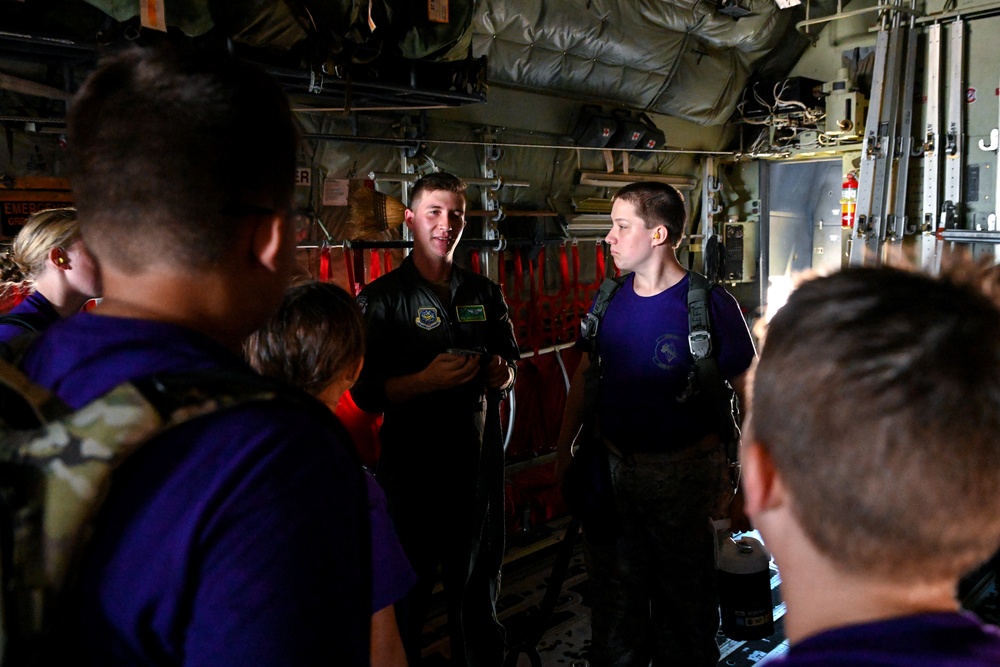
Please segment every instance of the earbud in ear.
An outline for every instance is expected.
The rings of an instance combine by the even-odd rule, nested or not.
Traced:
[[[659,232],[655,232],[653,238],[654,240],[658,240],[660,237],[660,236]]]
[[[63,265],[66,264],[67,259],[61,256],[56,259],[56,263],[59,265]]]

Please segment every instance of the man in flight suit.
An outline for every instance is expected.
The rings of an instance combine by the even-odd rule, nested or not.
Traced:
[[[503,547],[485,536],[486,514],[479,479],[481,457],[496,459],[501,454],[485,449],[500,446],[498,438],[484,437],[488,414],[487,390],[504,391],[513,386],[518,350],[501,289],[489,279],[454,265],[454,253],[465,226],[465,183],[450,174],[438,173],[425,176],[415,183],[405,221],[413,236],[413,251],[398,268],[367,286],[359,296],[367,326],[367,350],[363,371],[351,394],[361,409],[384,413],[377,478],[384,487],[399,535],[419,580],[399,611],[401,628],[411,666],[420,664],[421,635],[439,565],[447,601],[451,653],[456,665],[500,665],[503,658],[503,634],[495,613],[499,568],[496,552]],[[494,516],[503,509],[494,502],[487,508]],[[489,410],[498,410],[498,401],[492,401]]]

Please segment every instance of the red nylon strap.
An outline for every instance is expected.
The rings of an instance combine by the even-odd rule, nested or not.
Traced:
[[[354,249],[352,250],[354,266],[355,292],[357,295],[365,285],[365,268],[364,249]]]
[[[572,339],[575,333],[577,317],[573,308],[573,295],[574,289],[571,284],[568,253],[565,242],[560,245],[559,255],[561,283],[557,294],[558,312],[561,327],[554,342],[561,343]]]
[[[514,277],[515,291],[518,297],[518,301],[520,301],[523,288],[523,266],[521,253],[519,251],[515,251],[514,262]]]
[[[544,267],[546,260],[546,247],[540,249],[538,257],[539,272],[538,281],[538,287],[539,301],[552,305],[551,313],[555,314],[560,311],[567,295],[569,291],[569,274],[568,259],[564,245],[560,247],[560,286],[554,295],[547,295],[545,292],[545,272]]]
[[[478,274],[481,274],[480,255],[479,251],[475,251],[471,253],[470,258],[471,267],[472,271]]]
[[[353,294],[355,296],[357,296],[359,292],[355,279],[351,255],[351,251],[346,247],[343,248],[343,253],[346,269],[348,288]]]
[[[542,246],[539,250],[537,258],[538,265],[537,280],[532,298],[536,328],[535,332],[537,337],[535,350],[539,348],[545,343],[546,320],[550,322],[554,317],[556,305],[555,303],[556,297],[546,294],[545,281],[546,247]],[[548,330],[552,330],[551,325]]]
[[[378,249],[370,249],[369,269],[370,275],[369,281],[373,281],[380,276],[381,263],[380,262]]]
[[[529,292],[529,309],[528,314],[529,326],[528,343],[537,355],[541,347],[542,330],[541,329],[541,305],[538,295],[538,290],[535,279],[535,271],[534,262],[529,260],[528,264]],[[542,265],[544,258],[544,247],[539,254],[539,273],[543,274]]]
[[[523,279],[524,273],[521,249],[513,249],[513,286],[508,303],[512,319],[514,323],[517,337],[519,341],[523,340],[522,345],[527,345],[530,333],[530,305],[525,305],[523,297]]]
[[[392,253],[389,249],[385,249],[383,255],[383,268],[384,266],[383,274],[391,272],[393,269]]]
[[[533,302],[540,303],[550,302],[551,298],[545,292],[545,274],[546,250],[543,245],[539,250],[537,256],[537,286],[533,277],[532,284],[533,292],[531,297]],[[530,274],[534,277],[534,271]]]
[[[572,244],[573,280],[573,303],[578,312],[583,310],[586,306],[582,301],[580,290],[580,260],[578,243],[575,239]]]
[[[509,289],[507,289],[506,280],[505,257],[505,252],[502,250],[498,252],[498,271],[499,285],[509,304],[511,300],[508,296]]]
[[[331,265],[330,248],[324,245],[320,250],[319,265],[319,280],[322,282],[329,282],[331,279]]]
[[[561,294],[565,295],[569,293],[570,279],[568,256],[565,243],[560,245],[560,269],[562,284]]]

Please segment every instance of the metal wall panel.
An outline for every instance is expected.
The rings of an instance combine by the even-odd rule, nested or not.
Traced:
[[[842,265],[840,221],[840,199],[842,179],[842,160],[775,162],[767,163],[766,192],[764,192],[763,220],[767,252],[763,263],[764,281],[775,276],[791,276],[798,272],[810,269],[825,271],[838,268]]]

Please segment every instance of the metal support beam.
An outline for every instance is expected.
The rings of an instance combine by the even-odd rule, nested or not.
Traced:
[[[885,176],[889,154],[892,149],[891,143],[887,143],[890,124],[887,120],[888,110],[891,106],[892,77],[887,77],[887,69],[898,38],[891,30],[881,29],[877,36],[873,78],[866,127],[866,133],[863,143],[855,223],[849,257],[851,265],[869,264],[877,261],[879,255],[884,209]]]
[[[939,217],[938,231],[961,228],[964,215],[962,197],[962,174],[964,167],[964,113],[966,92],[964,82],[964,39],[965,25],[963,20],[958,19],[949,26],[949,85],[948,102],[944,141],[944,154],[945,166],[943,196],[943,202]]]
[[[941,86],[940,72],[941,64],[941,24],[936,23],[928,27],[926,45],[925,74],[926,116],[923,149],[923,177],[922,220],[920,228],[920,235],[917,240],[917,248],[920,265],[926,269],[932,269],[939,264],[940,243],[936,236],[939,207],[939,172],[941,152],[940,123],[940,108]]]
[[[721,189],[717,171],[717,160],[713,157],[707,157],[703,160],[701,213],[702,223],[702,261],[701,272],[707,275],[707,251],[708,242],[715,233],[715,216],[722,212],[722,206],[718,199],[718,193]]]
[[[903,236],[917,232],[921,226],[909,222],[906,210],[909,164],[912,154],[912,125],[918,36],[912,16],[904,19],[897,11],[891,18],[885,16],[877,37],[872,87],[860,172],[855,225],[850,242],[849,261],[850,265],[876,265],[886,260],[888,252],[901,250]],[[932,161],[939,153],[936,111],[930,111],[925,131],[924,151]],[[928,55],[929,88],[934,86],[932,58]],[[925,181],[936,182],[936,167],[925,172]],[[924,212],[936,217],[932,199],[931,209],[925,201]],[[928,92],[928,107],[937,106]],[[930,46],[927,53],[935,53]]]

